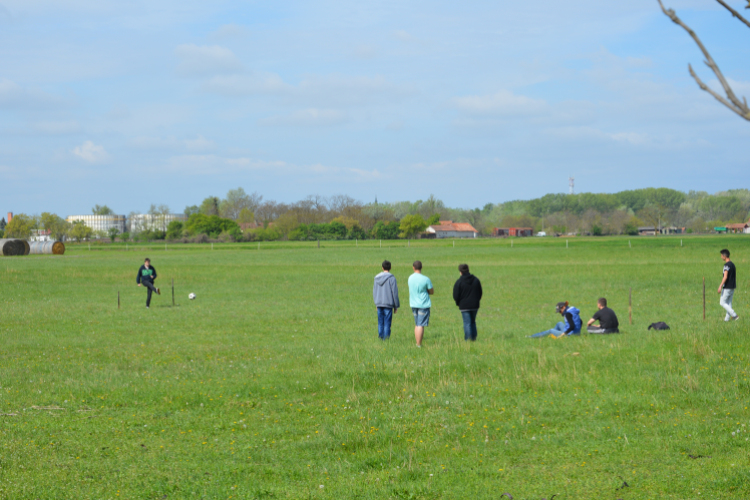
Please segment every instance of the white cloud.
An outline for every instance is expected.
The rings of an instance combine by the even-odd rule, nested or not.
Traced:
[[[38,109],[43,108],[57,107],[63,104],[63,100],[57,97],[37,89],[23,87],[20,85],[6,78],[0,78],[0,108]]]
[[[501,90],[493,94],[480,96],[470,96],[460,97],[455,99],[455,104],[458,109],[466,113],[474,115],[494,117],[514,117],[538,115],[548,111],[548,105],[544,100],[534,99],[521,95],[517,95],[507,90]]]
[[[164,138],[160,137],[139,136],[130,140],[130,145],[135,148],[143,150],[157,150],[176,151],[185,150],[195,152],[200,152],[209,151],[215,149],[216,145],[214,141],[206,139],[201,134],[194,138],[188,139],[179,139],[173,136]]]
[[[361,45],[354,48],[352,52],[353,57],[358,59],[369,60],[375,59],[378,55],[378,51],[377,47],[370,45]]]
[[[309,127],[338,125],[347,121],[348,117],[344,112],[332,109],[321,109],[309,108],[311,109],[300,110],[287,115],[276,116],[264,119],[260,121],[260,125],[277,126],[286,126]]]
[[[233,38],[239,37],[247,35],[250,31],[247,27],[237,24],[231,23],[220,26],[213,34],[213,36],[220,39]]]
[[[239,97],[257,94],[278,93],[287,91],[292,88],[284,82],[279,75],[268,73],[256,73],[249,75],[215,76],[207,81],[202,85],[202,89],[207,92],[214,93],[228,97]]]
[[[287,84],[279,75],[271,73],[258,73],[247,76],[241,75],[215,76],[202,85],[204,91],[231,97],[243,97],[261,94],[273,94],[294,103],[300,103],[308,106],[331,108],[345,106],[380,104],[394,104],[414,94],[414,90],[406,86],[392,84],[381,76],[371,77],[347,77],[335,75],[321,76],[308,76],[296,85]]]
[[[203,136],[199,135],[193,139],[188,139],[184,141],[185,147],[190,151],[207,151],[215,149],[216,145],[214,141],[206,139]]]
[[[397,30],[393,33],[395,38],[403,42],[407,43],[415,41],[415,38],[408,32],[406,30],[400,29],[401,30]]]
[[[33,125],[33,129],[39,133],[53,135],[65,135],[78,133],[82,131],[81,125],[77,121],[71,120],[73,121],[44,121],[38,122]]]
[[[329,166],[318,163],[309,165],[297,165],[283,161],[268,161],[245,157],[226,157],[213,155],[181,155],[170,158],[167,163],[166,170],[170,172],[183,175],[210,176],[253,174],[259,177],[265,177],[272,179],[293,177],[300,181],[326,180],[337,181],[346,180],[356,182],[369,182],[383,178],[381,171]]]
[[[82,145],[75,147],[72,151],[72,153],[87,162],[92,163],[100,163],[105,161],[110,157],[103,146],[96,145],[91,141],[85,141]]]
[[[209,46],[200,46],[192,44],[185,44],[177,47],[175,52],[180,60],[177,70],[180,75],[187,76],[207,76],[221,74],[229,74],[241,72],[243,69],[243,65],[231,50],[217,45]]]

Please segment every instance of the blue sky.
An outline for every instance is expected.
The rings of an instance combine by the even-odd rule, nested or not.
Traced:
[[[221,196],[237,186],[278,201],[292,202],[311,194],[347,194],[363,201],[417,200],[433,194],[451,206],[467,208],[567,191],[568,176],[575,176],[577,191],[608,192],[653,186],[714,191],[750,186],[747,152],[750,126],[698,89],[686,71],[691,62],[706,82],[717,85],[693,41],[661,13],[656,0],[546,2],[448,1],[285,1],[0,0],[0,172],[2,211],[88,213],[94,204],[107,204],[120,213],[146,210],[151,203],[166,204],[178,212],[210,195]],[[750,96],[750,31],[711,0],[666,0],[698,32],[740,95]],[[744,2],[729,2],[740,10]]]

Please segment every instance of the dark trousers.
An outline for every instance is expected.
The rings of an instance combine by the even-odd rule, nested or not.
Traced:
[[[151,302],[152,294],[156,292],[156,288],[153,283],[152,281],[146,280],[142,280],[142,285],[147,288],[147,299],[146,306],[149,307]]]
[[[378,319],[378,334],[380,339],[383,340],[389,339],[391,334],[391,330],[393,314],[393,309],[381,307],[377,307]]]
[[[477,338],[477,333],[476,318],[478,310],[470,310],[468,311],[461,311],[465,336],[465,341],[475,341]]]

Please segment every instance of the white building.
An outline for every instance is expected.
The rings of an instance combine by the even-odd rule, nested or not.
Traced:
[[[51,236],[51,232],[49,230],[41,229],[35,229],[31,231],[31,235],[29,241],[37,242],[41,242],[54,241]]]
[[[132,214],[128,222],[131,233],[137,233],[146,230],[153,230],[166,231],[170,222],[174,221],[187,222],[187,217],[183,214]]]
[[[72,215],[67,217],[66,221],[71,224],[77,221],[83,221],[83,223],[94,231],[101,231],[106,234],[110,228],[116,228],[121,233],[126,231],[126,215]]]

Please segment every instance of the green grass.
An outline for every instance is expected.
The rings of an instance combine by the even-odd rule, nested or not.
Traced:
[[[747,498],[750,494],[748,374],[748,285],[750,237],[694,237],[635,239],[577,239],[529,239],[466,241],[387,242],[335,243],[281,243],[209,245],[93,246],[69,246],[65,257],[37,256],[1,259],[0,436],[0,499],[336,498],[397,499],[499,498],[504,491],[519,499],[640,499]],[[419,258],[435,287],[431,322],[421,351],[414,347],[413,321],[406,307],[395,316],[392,341],[379,342],[371,281],[384,257],[392,261],[404,304],[409,304],[406,283],[412,261]],[[558,322],[553,304],[567,299],[589,318],[599,296],[606,296],[622,322],[623,335],[533,340],[524,337]],[[467,346],[451,291],[462,261],[481,279],[486,294],[478,317],[479,341]],[[740,276],[735,302],[741,322],[724,324],[717,293],[722,264],[717,251],[730,247]],[[136,270],[145,256],[152,257],[163,292],[146,311],[144,290],[135,286]],[[665,333],[645,330],[653,321],[666,321],[673,328]],[[707,321],[702,320],[702,276],[707,277]],[[633,325],[628,325],[628,293],[633,288]],[[167,288],[174,277],[177,299],[174,308]]]

